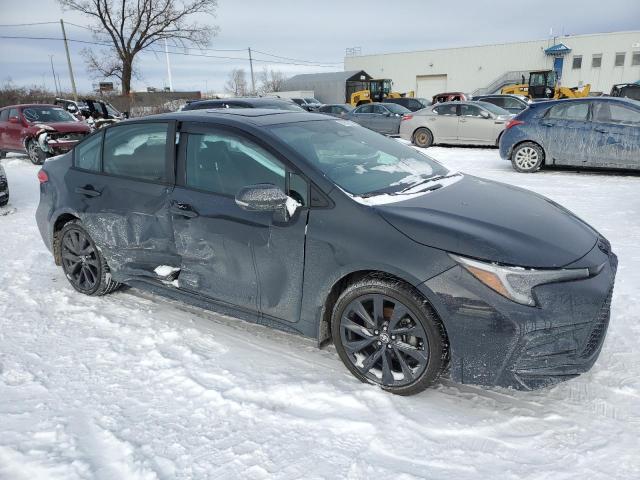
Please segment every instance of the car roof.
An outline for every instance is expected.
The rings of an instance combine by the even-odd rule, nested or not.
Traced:
[[[232,98],[212,99],[203,99],[190,102],[189,105],[192,105],[202,103],[235,102],[242,102],[250,104],[259,104],[279,102],[286,103],[294,103],[288,99],[284,99],[279,97],[230,97]]]
[[[10,105],[3,107],[0,108],[2,109],[17,108],[38,107],[44,107],[61,108],[59,107],[61,106],[52,104],[36,103],[31,103],[27,104],[22,104]]]
[[[222,119],[235,121],[241,123],[256,125],[270,125],[323,120],[335,120],[331,117],[303,111],[299,111],[301,112],[261,108],[256,108],[252,109],[209,109],[189,110],[149,116],[130,120],[133,121],[151,121],[160,119],[167,120],[202,122],[213,121]]]
[[[628,104],[638,107],[640,103],[639,101],[624,97],[620,97],[602,96],[596,97],[589,96],[587,97],[574,98],[562,99],[553,99],[535,102],[530,105],[537,106],[546,106],[556,104],[579,101],[611,102],[616,102]]]

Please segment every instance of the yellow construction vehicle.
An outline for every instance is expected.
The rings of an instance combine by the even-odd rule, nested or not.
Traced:
[[[524,83],[524,76],[522,84],[509,85],[501,89],[501,94],[512,94],[523,95],[533,99],[550,99],[577,98],[588,97],[592,85],[588,84],[581,88],[575,87],[571,88],[558,85],[558,79],[555,70],[543,70],[539,71],[534,71],[530,72],[528,83]]]
[[[365,103],[380,102],[386,98],[414,97],[414,91],[403,93],[391,91],[392,80],[388,79],[373,79],[364,82],[367,88],[353,92],[348,98],[348,102],[355,107]]]

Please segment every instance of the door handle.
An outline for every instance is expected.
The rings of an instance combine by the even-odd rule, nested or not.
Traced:
[[[468,121],[465,119],[460,119],[459,121],[462,123],[466,123]]]
[[[596,128],[594,129],[596,132],[603,133],[608,133],[608,131],[604,129],[600,128]]]
[[[188,204],[175,202],[170,207],[170,213],[188,218],[194,218],[200,215]]]
[[[89,185],[85,186],[87,187],[78,187],[75,189],[75,193],[81,194],[90,197],[97,197],[101,195],[101,192],[96,190],[92,187]]]
[[[552,127],[555,126],[555,123],[545,122],[541,122],[541,125],[548,127]]]

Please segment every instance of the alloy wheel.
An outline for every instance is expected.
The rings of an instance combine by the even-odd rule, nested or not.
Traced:
[[[79,230],[73,229],[66,232],[61,243],[61,254],[64,271],[71,283],[78,289],[82,291],[90,291],[97,287],[100,280],[100,262],[95,248],[87,236]]]
[[[520,168],[524,170],[530,170],[534,168],[538,165],[540,158],[538,152],[534,148],[526,146],[519,149],[516,153],[514,158],[516,165]]]
[[[380,294],[369,294],[357,298],[350,303],[345,310],[340,321],[340,333],[342,344],[350,361],[361,374],[374,383],[389,387],[402,387],[410,384],[419,378],[429,363],[429,350],[426,332],[414,313],[407,307],[396,299]]]

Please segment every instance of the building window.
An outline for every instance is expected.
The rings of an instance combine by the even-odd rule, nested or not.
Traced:
[[[582,56],[580,55],[577,55],[573,56],[572,68],[575,69],[581,69],[582,61]]]
[[[633,52],[632,59],[632,66],[636,66],[640,65],[640,51],[638,52]]]
[[[601,67],[602,59],[602,54],[594,54],[592,57],[592,68],[599,68]]]
[[[624,66],[625,60],[625,56],[626,56],[625,52],[617,52],[615,58],[615,64],[613,64],[617,67]]]

